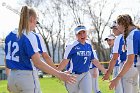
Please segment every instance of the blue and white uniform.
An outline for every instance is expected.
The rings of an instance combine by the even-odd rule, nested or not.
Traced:
[[[67,84],[66,82],[66,87],[69,93],[79,93],[79,89],[81,92],[82,93],[91,93],[92,91],[92,85],[91,76],[89,72],[89,66],[91,62],[94,58],[93,52],[92,50],[92,46],[87,42],[86,41],[84,45],[77,41],[73,42],[72,44],[68,45],[67,45],[64,55],[64,59],[68,59],[70,60],[68,66],[67,65],[67,70],[71,72],[73,74],[77,76],[77,82],[73,84]]]
[[[94,92],[95,93],[101,93],[99,87],[98,83],[99,71],[97,67],[92,63],[90,65],[90,72],[92,79],[92,89]],[[96,55],[96,50],[93,50],[93,52],[95,59],[99,60],[98,59],[97,54]],[[95,78],[93,77],[94,71],[94,69],[97,69],[97,73],[96,71],[97,77]]]
[[[124,89],[124,93],[138,93],[138,71],[136,67],[135,66],[135,61],[134,63],[128,71],[124,76],[122,79],[123,79],[123,83],[125,87]],[[133,29],[129,34],[126,39],[126,41],[127,55],[129,55],[134,54],[139,56],[140,54],[140,31],[137,29]],[[137,64],[139,62],[138,60]]]
[[[20,38],[17,35],[17,29],[11,32],[7,36],[5,40],[5,46],[6,64],[7,68],[11,69],[10,76],[9,74],[8,80],[8,84],[10,89],[13,90],[14,93],[21,93],[22,90],[22,93],[41,93],[40,88],[38,77],[36,70],[36,68],[31,60],[31,58],[35,53],[40,51],[39,47],[38,49],[38,44],[36,36],[31,32],[30,31],[27,35],[25,31],[24,32]]]
[[[47,51],[45,44],[45,43],[42,37],[39,33],[35,33],[33,32],[36,36],[37,38],[38,46],[40,50],[40,53],[44,52],[48,52]]]

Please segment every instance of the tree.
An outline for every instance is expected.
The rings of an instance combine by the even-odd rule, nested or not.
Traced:
[[[91,0],[52,0],[48,0],[43,3],[45,4],[41,4],[41,6],[45,7],[43,10],[42,8],[39,10],[43,17],[41,20],[41,23],[46,25],[45,27],[41,27],[39,24],[39,31],[42,35],[45,41],[48,52],[49,55],[52,56],[53,60],[55,60],[57,56],[57,61],[60,61],[64,52],[65,41],[67,40],[65,32],[65,31],[67,27],[70,34],[71,35],[67,35],[67,37],[74,38],[75,35],[74,34],[72,30],[72,27],[82,24],[85,24],[90,26],[94,28],[91,28],[89,38],[92,43],[97,51],[100,61],[105,61],[110,57],[106,56],[106,51],[104,51],[105,48],[103,42],[103,36],[104,32],[109,25],[109,22],[115,10],[116,6],[114,3],[114,6],[110,11],[107,16],[107,20],[106,20],[103,18],[104,12],[107,12],[103,9],[105,9],[108,3],[107,4],[107,0],[105,0],[94,2]],[[67,20],[63,19],[65,18],[70,18],[71,23],[67,23]],[[98,9],[98,13],[95,12],[97,11],[94,11]],[[29,2],[27,3],[31,3],[32,0]],[[37,4],[39,8],[39,6],[40,4]],[[93,33],[95,33],[94,37],[93,34]],[[58,56],[55,55],[57,54]],[[88,21],[87,19],[88,17]],[[61,48],[62,46],[62,50]]]

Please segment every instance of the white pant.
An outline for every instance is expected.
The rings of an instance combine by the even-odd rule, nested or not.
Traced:
[[[140,89],[140,65],[137,65],[138,73],[139,73],[138,78],[139,86],[138,84],[139,87],[139,91]]]
[[[11,70],[10,74],[8,78],[8,85],[11,92],[12,93],[41,93],[39,80],[38,77],[37,72],[35,71],[19,70]]]
[[[91,84],[92,80],[91,82],[91,76],[89,72],[89,71],[82,74],[78,75],[79,74],[73,74],[78,77],[76,78],[77,82],[73,84],[71,84],[65,83],[66,88],[68,92],[69,93],[92,93],[92,82]]]
[[[122,83],[121,80],[120,80],[115,90],[115,93],[123,93],[122,87]],[[115,66],[113,70],[113,78],[115,78],[118,74],[120,70],[120,67],[119,66]]]
[[[98,83],[99,71],[97,73],[97,78],[94,78],[93,76],[94,72],[93,74],[93,69],[90,69],[90,72],[92,80],[92,89],[94,92],[95,93],[99,92],[100,91]]]
[[[132,66],[127,73],[123,76],[122,81],[123,89],[123,93],[138,93],[138,71],[136,67]]]

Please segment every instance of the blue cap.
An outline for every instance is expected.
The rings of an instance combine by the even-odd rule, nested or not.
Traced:
[[[85,26],[78,26],[74,29],[75,33],[76,34],[77,34],[81,31],[83,31],[81,30],[87,31]]]

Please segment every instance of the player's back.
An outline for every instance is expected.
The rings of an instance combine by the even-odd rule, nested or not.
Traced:
[[[37,41],[35,35],[30,32],[27,35],[26,32],[24,31],[25,33],[24,33],[19,37],[17,33],[17,30],[10,32],[10,34],[6,37],[5,42],[5,49],[6,59],[6,63],[7,67],[11,69],[26,70],[33,70],[34,66],[31,61],[31,56],[36,52],[38,52],[38,47],[34,47],[37,45]]]

